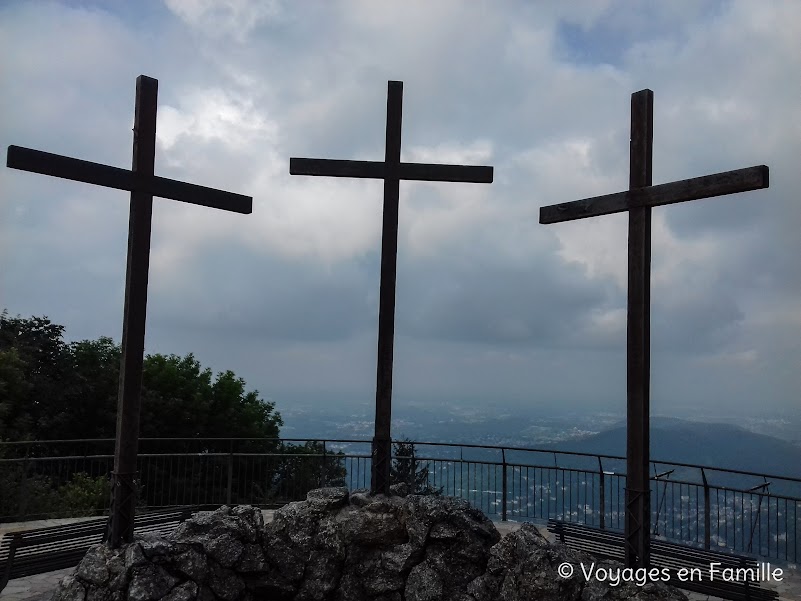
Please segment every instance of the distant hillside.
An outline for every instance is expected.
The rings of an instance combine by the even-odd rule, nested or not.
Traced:
[[[652,418],[650,434],[651,459],[705,465],[801,478],[801,447],[770,436],[754,433],[734,425],[695,422],[671,418]],[[602,432],[582,438],[549,445],[556,450],[604,454],[625,456],[626,446],[626,427],[623,423]]]

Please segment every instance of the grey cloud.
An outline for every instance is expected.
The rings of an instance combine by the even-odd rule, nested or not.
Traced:
[[[712,290],[701,294],[688,291],[686,295],[673,305],[666,306],[658,301],[654,302],[651,316],[652,344],[655,349],[676,351],[691,354],[713,350],[729,343],[736,337],[736,331],[745,316],[735,300],[724,291]]]
[[[243,248],[209,250],[191,260],[184,268],[190,273],[188,285],[171,288],[168,294],[162,294],[152,300],[163,308],[159,312],[161,324],[174,328],[207,329],[218,334],[226,330],[227,336],[268,341],[294,341],[327,342],[347,339],[372,325],[374,309],[369,302],[369,270],[357,264],[334,265],[324,268],[302,261],[283,260],[276,256],[248,254]],[[375,256],[372,262],[379,263]]]
[[[575,268],[563,266],[570,273],[566,276],[551,270],[549,265],[532,261],[530,266],[510,266],[473,256],[469,264],[454,265],[445,260],[437,260],[414,266],[414,278],[401,272],[399,278],[408,282],[398,293],[398,321],[417,337],[492,345],[501,344],[551,346],[572,327],[581,314],[604,300],[602,290],[589,284]]]

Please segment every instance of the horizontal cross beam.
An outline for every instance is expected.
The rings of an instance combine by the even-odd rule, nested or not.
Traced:
[[[539,223],[549,224],[621,212],[638,207],[653,207],[759,189],[769,188],[769,168],[763,165],[647,187],[560,204],[541,207]]]
[[[290,158],[290,175],[297,175],[340,177],[383,179],[388,176],[386,162],[326,159]],[[417,163],[402,163],[398,167],[398,179],[422,181],[439,181],[471,183],[493,183],[493,166],[473,166]]]
[[[131,192],[140,191],[159,197],[245,214],[252,214],[252,197],[242,195],[169,179],[157,176],[143,176],[133,171],[13,145],[8,147],[7,160],[7,167]]]

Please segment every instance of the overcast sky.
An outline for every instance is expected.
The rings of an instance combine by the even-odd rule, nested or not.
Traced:
[[[154,204],[146,352],[193,354],[207,367],[233,370],[281,410],[303,403],[329,408],[374,402],[382,196],[381,181],[289,176],[289,157],[383,160],[387,80],[404,81],[402,161],[494,165],[495,182],[487,185],[401,182],[393,406],[427,401],[509,410],[517,406],[625,411],[626,214],[552,225],[538,224],[539,207],[627,189],[630,94],[645,87],[654,90],[654,184],[762,164],[770,166],[770,189],[653,209],[651,411],[663,414],[692,411],[711,415],[743,410],[768,417],[801,406],[801,2],[614,2],[446,1],[429,2],[210,0],[39,2],[4,2],[0,12],[0,142],[130,168],[135,79],[140,73],[159,79],[157,175],[253,196],[253,214],[239,215],[157,198]],[[129,194],[4,168],[0,168],[0,307],[24,316],[45,315],[65,326],[68,340],[121,335]]]

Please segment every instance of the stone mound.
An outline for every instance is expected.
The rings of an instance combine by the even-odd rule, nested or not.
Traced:
[[[615,571],[623,566],[610,562],[601,562],[560,545],[552,545],[529,523],[502,539],[490,519],[463,500],[436,496],[369,496],[365,491],[349,494],[346,488],[329,488],[309,492],[306,501],[291,503],[276,511],[273,522],[265,525],[260,510],[249,506],[223,507],[213,512],[200,512],[177,528],[169,537],[146,536],[116,551],[100,544],[90,549],[73,574],[64,578],[52,597],[56,601],[191,601],[245,601],[261,599],[275,601],[492,601],[565,600],[584,601],[630,599],[656,601],[687,600],[682,593],[661,583],[621,583],[613,585],[609,578],[586,580],[578,564]],[[556,569],[566,561],[577,567],[571,577],[561,578]]]

